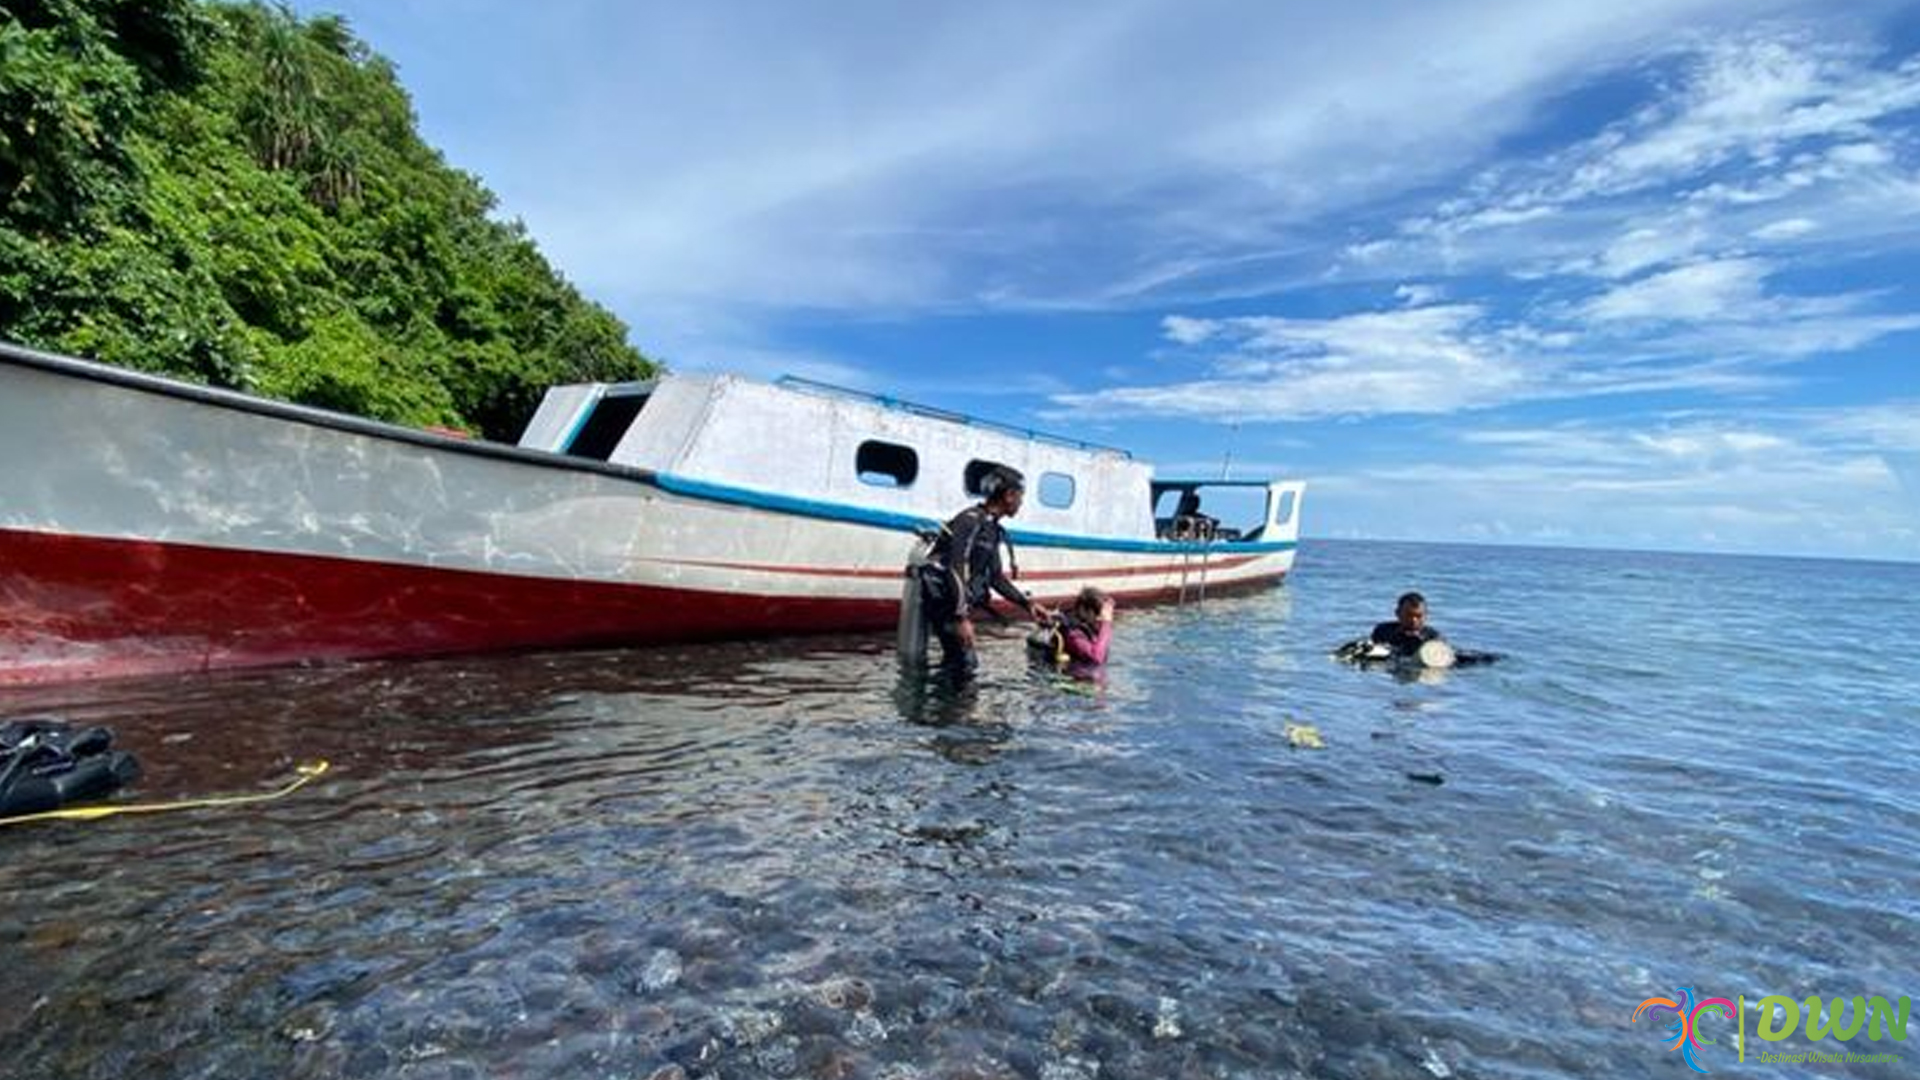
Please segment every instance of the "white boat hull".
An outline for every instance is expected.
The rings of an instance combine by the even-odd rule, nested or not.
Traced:
[[[435,435],[7,348],[0,359],[0,577],[0,684],[329,659],[559,646],[625,644],[890,627],[897,615],[903,567],[920,520],[662,473]],[[1200,545],[1033,535],[1018,548],[1023,588],[1052,602],[1095,584],[1123,598],[1158,600],[1273,584],[1292,568],[1293,542]]]

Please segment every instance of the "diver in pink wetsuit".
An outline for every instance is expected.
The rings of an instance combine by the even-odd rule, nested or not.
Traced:
[[[1096,588],[1088,587],[1077,598],[1063,632],[1064,648],[1074,662],[1098,665],[1106,662],[1111,637],[1115,603],[1112,598]]]
[[[1057,665],[1083,672],[1104,664],[1107,658],[1111,638],[1114,607],[1114,600],[1098,588],[1088,587],[1081,592],[1072,606],[1054,626],[1034,633],[1028,640],[1035,650],[1044,652]]]

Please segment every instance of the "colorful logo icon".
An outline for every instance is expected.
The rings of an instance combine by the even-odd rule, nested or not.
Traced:
[[[1679,1051],[1690,1069],[1703,1073],[1708,1071],[1700,1063],[1695,1054],[1703,1042],[1711,1046],[1715,1040],[1700,1038],[1697,1023],[1700,1013],[1709,1010],[1718,1010],[1725,1019],[1734,1019],[1736,1014],[1734,1003],[1724,998],[1714,998],[1696,1003],[1693,991],[1690,987],[1678,987],[1675,992],[1681,1000],[1676,1001],[1665,997],[1651,997],[1642,1001],[1634,1011],[1632,1021],[1636,1022],[1644,1015],[1672,1012],[1674,1018],[1667,1030],[1675,1036],[1675,1041],[1667,1049]]]

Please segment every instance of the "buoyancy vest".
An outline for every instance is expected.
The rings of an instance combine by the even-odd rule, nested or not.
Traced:
[[[58,809],[74,803],[100,799],[137,778],[140,766],[131,754],[111,748],[113,733],[105,727],[78,728],[52,718],[28,717],[0,722],[0,819]]]

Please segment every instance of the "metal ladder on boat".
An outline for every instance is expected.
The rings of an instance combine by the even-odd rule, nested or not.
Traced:
[[[1177,604],[1184,605],[1189,602],[1190,586],[1193,590],[1193,602],[1202,604],[1205,600],[1208,564],[1211,552],[1210,545],[1197,552],[1189,551],[1183,552]],[[1194,570],[1197,558],[1197,576]]]

